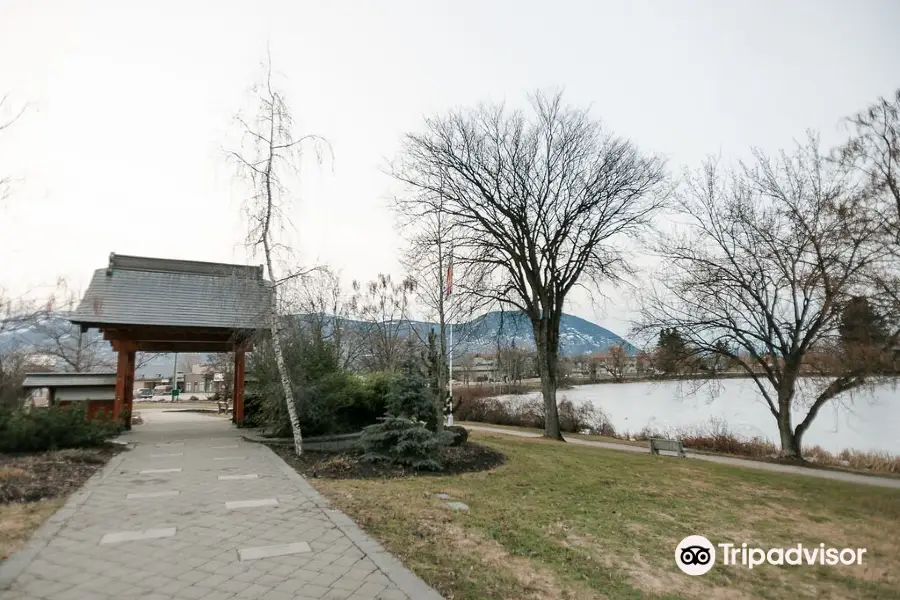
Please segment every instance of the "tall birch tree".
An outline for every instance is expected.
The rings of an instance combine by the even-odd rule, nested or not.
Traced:
[[[290,175],[299,173],[304,148],[311,145],[320,161],[323,149],[328,147],[327,141],[316,135],[298,135],[294,133],[295,124],[285,96],[273,86],[270,57],[265,66],[265,80],[251,89],[256,106],[256,113],[252,121],[238,115],[237,120],[242,129],[243,138],[240,150],[226,153],[237,165],[238,174],[248,182],[251,192],[244,205],[248,226],[247,245],[253,252],[262,252],[272,288],[271,305],[266,311],[269,332],[291,426],[295,450],[299,456],[302,452],[302,435],[290,376],[284,360],[281,342],[281,322],[279,316],[279,286],[289,280],[308,274],[308,270],[291,273],[279,279],[276,269],[276,253],[291,250],[277,238],[284,231],[287,221],[286,210],[290,207],[292,195],[286,184]]]

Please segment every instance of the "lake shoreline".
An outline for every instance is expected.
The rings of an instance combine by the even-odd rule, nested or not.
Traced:
[[[558,402],[569,400],[576,406],[587,402],[603,413],[619,437],[636,436],[643,431],[664,435],[695,429],[710,428],[711,424],[726,430],[741,440],[777,441],[779,437],[776,421],[751,377],[717,379],[712,381],[696,379],[633,381],[611,385],[604,383],[578,385],[557,391]],[[857,390],[827,404],[804,436],[803,445],[808,449],[817,447],[833,456],[865,454],[886,458],[900,456],[900,391],[892,384],[882,384],[871,389]],[[800,404],[793,412],[794,423],[799,423],[806,411],[801,402],[812,395],[815,379],[806,379],[799,394]],[[540,397],[540,391],[527,391],[521,394],[488,394],[499,399],[523,399]]]

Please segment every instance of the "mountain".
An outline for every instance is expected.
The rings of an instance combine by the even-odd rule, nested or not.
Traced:
[[[0,353],[16,348],[25,348],[39,354],[40,348],[47,345],[47,338],[43,331],[64,331],[70,327],[73,335],[78,332],[63,314],[52,314],[42,318],[38,323],[32,323],[0,332]],[[157,374],[171,377],[175,364],[175,356],[171,354],[152,354],[146,356],[143,365],[137,369],[137,376],[153,376]],[[96,349],[98,361],[102,361],[109,366],[98,370],[114,372],[117,358],[110,344],[103,339],[99,331],[91,329],[85,335],[84,345],[90,345]],[[53,370],[52,359],[45,365]],[[59,369],[61,362],[57,358],[55,367]],[[206,355],[201,355],[201,361],[206,360]]]
[[[454,341],[457,346],[456,356],[473,353],[488,354],[495,353],[499,345],[504,348],[514,344],[521,349],[534,349],[534,341],[530,322],[522,313],[511,311],[493,311],[480,316],[466,323],[456,324],[453,329]],[[621,337],[605,328],[573,315],[563,314],[561,321],[560,338],[560,352],[564,357],[605,351],[612,345],[622,345],[629,354],[636,355],[637,349]],[[0,333],[0,352],[17,347],[40,348],[43,342],[41,329],[72,327],[63,315],[52,315],[42,320],[38,325],[29,325]],[[138,375],[170,375],[175,367],[175,356],[171,354],[148,355],[148,360],[138,371]],[[438,324],[419,321],[407,321],[400,324],[401,336],[405,337],[415,331],[421,339],[426,339],[429,331],[438,328]],[[104,342],[97,330],[90,330],[87,335],[98,342],[97,348],[102,358],[115,370],[116,356],[110,345]],[[344,324],[348,329],[358,331],[365,327],[365,322],[345,319]],[[201,362],[207,361],[209,356],[201,354]]]
[[[513,341],[518,348],[534,349],[535,345],[531,323],[525,315],[516,311],[494,311],[481,316],[467,323],[454,327],[454,335],[462,344],[461,354],[474,353],[496,353],[499,341],[501,347],[508,347]],[[607,329],[574,315],[562,314],[560,326],[560,354],[564,356],[574,356],[605,351],[613,345],[622,345],[629,354],[637,354],[637,348],[616,334]]]
[[[468,322],[454,325],[453,329],[454,341],[458,349],[455,355],[496,353],[498,345],[503,348],[509,347],[514,341],[516,347],[532,350],[535,346],[531,324],[525,315],[516,311],[493,311],[480,316]],[[633,355],[637,353],[637,348],[616,334],[605,328],[573,315],[562,314],[560,330],[560,353],[564,356],[572,356],[605,351],[613,345],[622,345],[629,354]],[[427,338],[428,333],[432,328],[437,332],[438,324],[419,321],[409,321],[401,324],[400,329],[402,338],[414,331],[423,339]],[[364,328],[366,323],[347,319],[343,324],[350,329]]]

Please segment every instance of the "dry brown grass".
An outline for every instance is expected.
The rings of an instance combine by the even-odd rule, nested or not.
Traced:
[[[122,450],[118,447],[85,449],[69,449],[57,451],[9,455],[0,453],[0,560],[4,560],[24,544],[35,529],[64,503],[67,496],[82,485],[113,456]]]
[[[5,560],[25,544],[34,530],[38,528],[43,521],[50,516],[64,504],[65,499],[55,499],[32,503],[17,503],[0,505],[0,560]]]

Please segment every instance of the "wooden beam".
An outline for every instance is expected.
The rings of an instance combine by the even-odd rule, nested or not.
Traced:
[[[163,352],[167,353],[172,352],[195,353],[230,352],[234,350],[235,344],[231,342],[189,342],[167,341],[148,341],[146,342],[136,342],[135,345],[136,350],[146,352]],[[248,351],[252,351],[253,347],[251,343],[245,347]]]
[[[110,343],[116,352],[133,352],[137,350],[137,345],[133,342],[123,341],[119,340],[115,340]]]
[[[193,331],[185,330],[134,329],[108,329],[103,332],[104,339],[111,341],[115,340],[130,341],[172,341],[201,342],[205,341],[216,342],[227,342],[243,339],[247,336],[227,330],[220,330],[216,331],[208,330]]]

